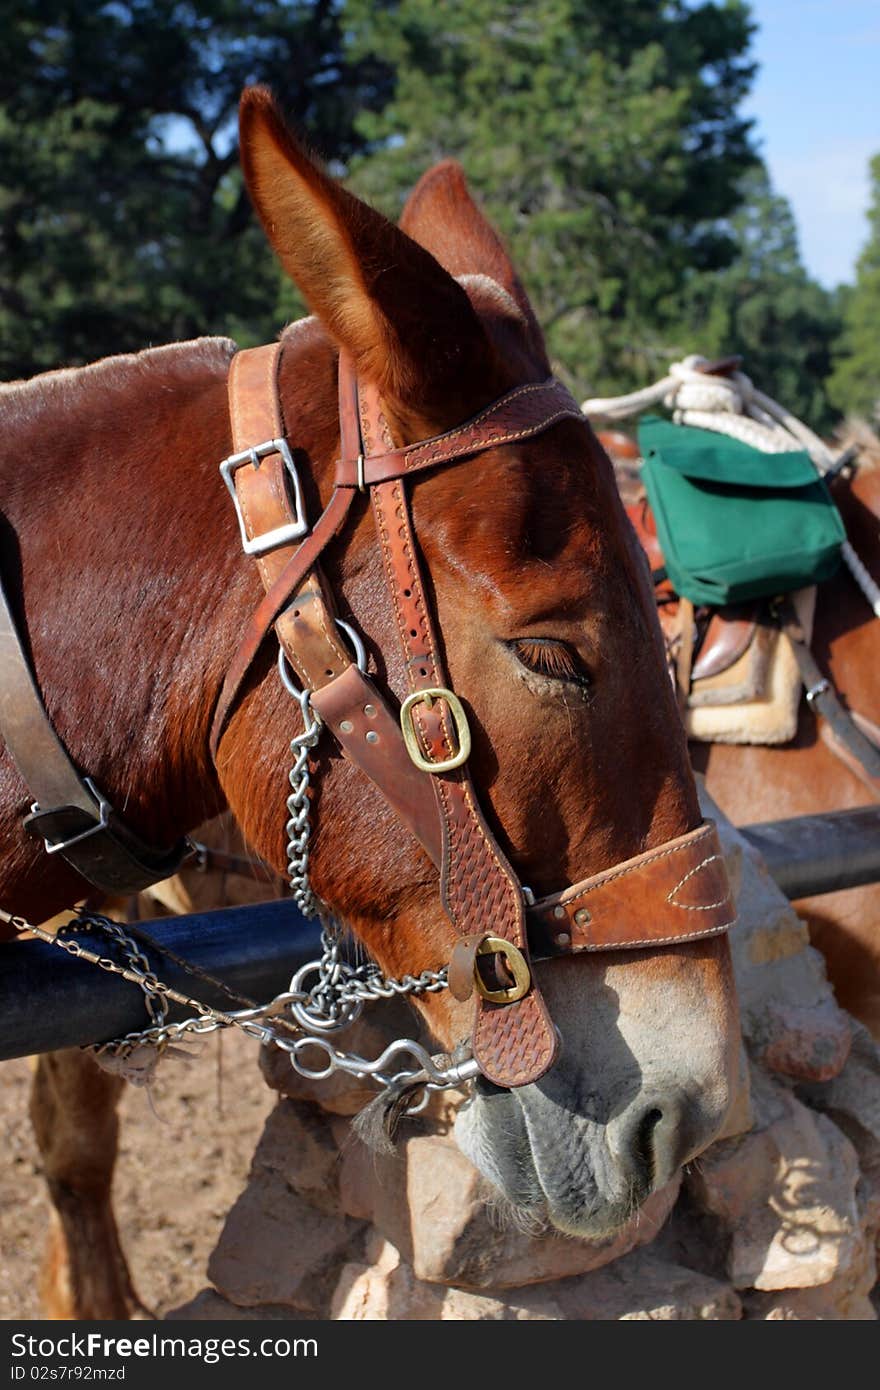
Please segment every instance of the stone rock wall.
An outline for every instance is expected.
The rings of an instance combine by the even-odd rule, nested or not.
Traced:
[[[742,1014],[743,1044],[740,1090],[722,1135],[676,1182],[654,1195],[625,1229],[611,1241],[591,1242],[530,1231],[500,1210],[497,1195],[461,1153],[451,1135],[451,1120],[462,1095],[434,1096],[423,1120],[406,1122],[396,1153],[379,1157],[355,1139],[349,1120],[375,1093],[347,1077],[313,1085],[297,1076],[277,1049],[263,1054],[263,1075],[281,1095],[256,1152],[248,1184],[230,1213],[207,1270],[211,1288],[167,1316],[175,1320],[217,1317],[347,1319],[566,1319],[599,1320],[872,1319],[880,1206],[880,1052],[867,1033],[838,1007],[804,928],[754,852],[712,806],[706,808],[718,821],[738,903],[739,921],[731,937]],[[412,1030],[411,1015],[377,1009],[346,1043],[365,1055],[375,1055],[391,1038]]]

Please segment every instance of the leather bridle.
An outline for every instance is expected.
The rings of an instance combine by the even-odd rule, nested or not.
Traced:
[[[340,454],[332,494],[320,517],[310,526],[304,510],[303,491],[281,418],[277,379],[283,343],[238,352],[230,367],[229,394],[234,452],[220,467],[234,502],[245,552],[255,557],[266,593],[248,623],[220,694],[210,737],[214,759],[251,665],[273,625],[283,654],[308,693],[308,703],[332,732],[344,755],[366,774],[439,869],[441,900],[459,938],[449,964],[449,986],[458,998],[478,997],[471,1049],[485,1077],[501,1087],[516,1087],[536,1081],[554,1063],[559,1038],[528,964],[530,959],[601,950],[659,947],[717,935],[732,926],[734,911],[715,826],[706,821],[697,829],[536,902],[530,901],[482,814],[468,767],[470,738],[465,707],[448,684],[419,559],[408,494],[408,479],[470,459],[483,451],[532,438],[565,419],[587,424],[569,392],[555,379],[518,386],[457,428],[416,444],[394,446],[376,387],[359,381],[345,352],[339,362]],[[358,494],[369,494],[410,690],[398,711],[342,642],[330,591],[319,563],[326,546],[339,533]]]
[[[551,1067],[560,1043],[530,967],[530,959],[615,949],[655,948],[717,935],[730,927],[735,917],[716,830],[712,822],[536,902],[518,880],[481,812],[468,765],[470,738],[466,709],[448,684],[421,570],[408,496],[409,479],[466,460],[486,450],[533,438],[563,419],[587,424],[570,394],[555,380],[518,386],[459,427],[415,444],[394,447],[376,387],[359,382],[345,352],[339,362],[340,457],[331,498],[312,526],[305,515],[302,488],[281,418],[277,378],[283,343],[239,352],[230,366],[229,393],[234,452],[220,467],[233,499],[245,552],[255,557],[266,594],[248,622],[218,700],[210,739],[213,758],[253,661],[273,626],[284,657],[303,684],[302,712],[330,728],[344,755],[364,772],[439,869],[441,899],[458,937],[447,969],[449,987],[458,999],[478,996],[471,1046],[482,1074],[499,1086],[516,1087],[535,1081]],[[145,844],[75,765],[50,722],[8,600],[0,587],[0,733],[35,801],[24,827],[105,893],[131,893],[170,875],[194,850],[188,840],[164,851]],[[369,494],[410,689],[398,711],[339,637],[340,626],[319,561],[327,545],[340,531],[358,494]]]

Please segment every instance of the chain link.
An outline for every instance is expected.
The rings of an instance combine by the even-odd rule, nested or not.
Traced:
[[[297,692],[285,677],[283,667],[280,667],[285,686],[299,698],[304,725],[303,732],[293,737],[290,746],[295,761],[288,775],[291,792],[287,799],[288,818],[285,829],[288,839],[286,848],[289,882],[294,901],[304,917],[311,918],[319,915],[320,906],[310,886],[308,874],[309,863],[310,819],[309,788],[310,784],[309,755],[319,742],[322,726],[320,717],[311,705],[311,692],[307,690]]]
[[[309,752],[317,745],[323,725],[319,714],[311,706],[311,692],[297,687],[290,674],[283,648],[279,650],[278,671],[285,688],[299,702],[304,730],[290,741],[295,760],[288,776],[291,792],[287,799],[287,853],[289,883],[295,904],[306,918],[320,917],[322,924],[322,957],[302,968],[293,979],[292,990],[305,998],[292,1001],[291,1010],[297,1022],[307,1031],[329,1032],[349,1026],[360,1015],[364,1003],[421,993],[436,992],[446,987],[446,970],[422,972],[419,976],[405,975],[399,980],[385,978],[372,962],[354,968],[342,959],[340,930],[312,890],[309,882],[310,802]],[[364,669],[363,643],[347,624],[341,624],[355,644],[359,669]],[[301,988],[304,981],[317,972],[318,980],[307,992]]]
[[[137,981],[143,991],[145,1005],[152,1024],[155,1028],[160,1029],[164,1026],[167,1013],[164,996],[160,989],[158,981],[150,968],[149,961],[136,941],[117,922],[84,909],[80,911],[76,918],[59,929],[59,934],[70,931],[73,927],[87,931],[93,930],[108,936],[122,947],[131,971],[138,977]]]
[[[161,1017],[162,1022],[151,1029],[127,1037],[141,1039],[168,1029],[179,1029],[189,1024],[187,1031],[213,1031],[203,1026],[195,1028],[199,1020],[218,1020],[217,1026],[227,1026],[234,1016],[212,1008],[160,981],[152,971],[137,945],[116,923],[95,913],[83,913],[85,930],[103,934],[132,946],[126,965],[90,949],[66,933],[75,930],[79,923],[79,916],[75,917],[55,934],[32,924],[22,917],[11,915],[0,909],[0,919],[22,934],[30,934],[46,944],[61,949],[74,958],[85,960],[100,969],[137,985],[145,994],[160,1000],[161,1012],[154,1015],[148,1004],[151,1017]],[[170,1025],[164,1022],[169,1001],[194,1010],[199,1018]],[[95,1045],[98,1050],[115,1047],[117,1039],[109,1043]],[[260,1011],[246,1010],[240,1012],[253,1014]],[[141,966],[140,961],[146,962],[146,970]]]
[[[340,928],[314,894],[309,883],[310,801],[309,755],[321,738],[322,720],[311,704],[311,691],[299,689],[292,680],[282,648],[279,653],[279,674],[286,689],[299,701],[304,729],[290,741],[294,762],[288,777],[291,790],[287,799],[286,846],[289,882],[294,902],[305,918],[322,918],[321,957],[302,966],[293,977],[289,989],[263,1006],[229,1011],[218,1010],[172,988],[158,979],[140,945],[116,922],[84,909],[55,935],[0,910],[0,918],[14,927],[141,988],[151,1027],[92,1047],[95,1055],[121,1063],[148,1048],[156,1049],[155,1059],[171,1044],[233,1026],[264,1045],[273,1045],[288,1053],[293,1068],[313,1082],[340,1071],[387,1086],[395,1082],[423,1082],[425,1096],[410,1109],[410,1114],[422,1107],[429,1091],[460,1085],[480,1071],[471,1057],[455,1063],[450,1059],[436,1059],[412,1039],[396,1039],[373,1061],[334,1048],[323,1035],[344,1029],[356,1021],[367,1003],[440,991],[447,987],[447,969],[387,979],[373,962],[353,966],[343,958]],[[83,945],[69,934],[77,929],[115,942],[125,955],[124,965]],[[191,1009],[195,1015],[178,1022],[167,1022],[169,1001]],[[364,666],[363,646],[356,633],[345,624],[340,624],[352,639],[360,669]],[[324,1055],[321,1066],[310,1065],[303,1055],[310,1049]],[[411,1058],[411,1066],[390,1070],[403,1056]],[[291,1036],[292,1027],[303,1035]]]
[[[445,971],[426,971],[420,976],[386,980],[374,964],[352,967],[340,957],[340,936],[337,924],[325,923],[320,960],[307,963],[294,977],[289,989],[262,1006],[232,1011],[218,1010],[172,988],[157,978],[139,945],[116,923],[95,913],[82,913],[56,935],[0,910],[0,919],[17,929],[139,986],[143,992],[154,1026],[92,1047],[96,1056],[122,1059],[147,1046],[162,1052],[171,1044],[233,1026],[263,1045],[273,1045],[288,1054],[294,1070],[311,1081],[321,1081],[339,1071],[386,1087],[394,1083],[422,1082],[425,1095],[410,1107],[409,1114],[422,1108],[428,1092],[461,1085],[479,1074],[478,1064],[469,1056],[456,1063],[447,1058],[434,1058],[415,1040],[396,1039],[373,1061],[335,1048],[321,1033],[341,1029],[354,1021],[367,1001],[437,991],[446,987]],[[104,934],[123,948],[127,959],[124,965],[83,945],[67,933],[80,927],[96,935]],[[196,1016],[170,1023],[166,1021],[169,1001],[193,1010]],[[317,972],[318,983],[311,992],[299,987],[299,982]],[[306,1056],[310,1048],[323,1059],[320,1065],[309,1065]],[[411,1065],[401,1067],[397,1063],[408,1056]],[[297,1037],[290,1030],[295,1024],[303,1032]]]
[[[438,971],[426,970],[416,977],[407,974],[399,979],[385,977],[372,961],[354,967],[343,959],[341,935],[337,923],[324,918],[321,938],[322,954],[320,960],[307,963],[293,977],[290,988],[306,1001],[291,1004],[291,1014],[305,1031],[331,1032],[347,1027],[359,1017],[365,1004],[398,997],[438,992],[447,987],[447,971],[445,967]],[[315,974],[318,980],[306,990],[306,982]]]

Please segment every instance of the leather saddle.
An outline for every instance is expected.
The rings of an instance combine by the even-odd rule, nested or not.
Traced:
[[[687,638],[685,623],[691,623],[691,656],[688,698],[701,703],[700,682],[713,681],[731,671],[754,646],[764,643],[764,634],[770,631],[766,602],[760,600],[717,608],[701,607],[693,609],[679,598],[667,577],[653,515],[645,497],[627,506],[626,511],[647,556],[654,578],[658,611],[671,669],[678,670],[682,641]],[[733,702],[722,698],[712,703]],[[721,691],[717,684],[714,693],[720,695]]]
[[[875,800],[880,800],[880,727],[843,705],[827,673],[820,669],[810,649],[816,594],[815,586],[769,601],[765,599],[719,607],[697,607],[676,593],[668,578],[654,519],[640,479],[640,451],[635,441],[620,429],[597,434],[613,464],[621,499],[650,565],[669,668],[689,739],[707,743],[778,745],[792,741],[796,735],[802,692],[818,721],[820,738],[862,783]],[[725,368],[728,363],[715,364],[713,371]]]

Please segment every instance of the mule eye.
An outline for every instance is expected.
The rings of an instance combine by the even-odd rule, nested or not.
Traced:
[[[545,638],[513,639],[510,645],[515,655],[522,665],[534,673],[553,680],[575,684],[586,690],[592,685],[590,676],[576,652],[564,642]]]

